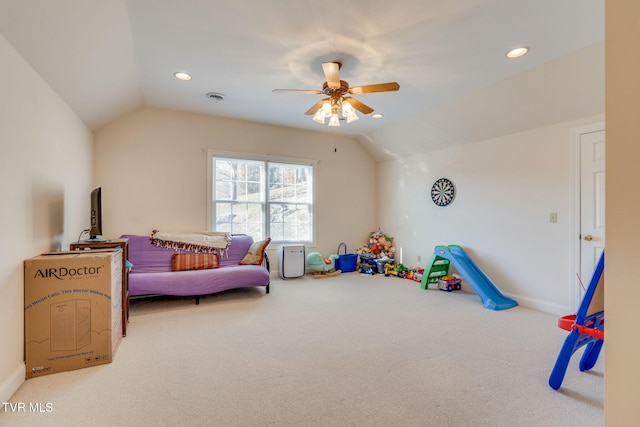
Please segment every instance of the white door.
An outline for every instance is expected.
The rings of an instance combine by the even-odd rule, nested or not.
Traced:
[[[601,129],[579,134],[580,166],[580,220],[579,235],[580,241],[579,248],[580,276],[585,287],[588,285],[600,255],[605,245],[605,129]],[[579,287],[579,297],[577,303],[581,301],[584,291]]]

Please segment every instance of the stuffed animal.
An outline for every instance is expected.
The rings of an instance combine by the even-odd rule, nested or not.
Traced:
[[[368,245],[369,249],[369,252],[379,256],[386,256],[393,257],[395,250],[393,246],[393,242],[392,238],[388,237],[379,230],[376,232],[371,233]]]
[[[335,269],[335,261],[340,255],[334,254],[330,255],[329,258],[323,258],[319,252],[312,252],[307,255],[307,261],[306,259],[308,269],[315,272],[327,272]]]

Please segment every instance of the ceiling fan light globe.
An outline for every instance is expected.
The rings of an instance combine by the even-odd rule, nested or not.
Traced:
[[[326,115],[322,114],[322,110],[318,110],[315,115],[314,115],[312,120],[318,123],[323,124],[325,123],[325,116]]]
[[[351,104],[350,102],[345,100],[346,101],[342,102],[342,109],[343,115],[344,117],[348,117],[354,114],[355,114],[355,110]]]
[[[331,116],[332,111],[330,102],[329,101],[325,101],[320,109],[317,114],[320,114],[323,118],[327,118]]]
[[[354,113],[347,116],[346,119],[347,123],[349,124],[355,121],[359,120],[359,119],[358,115],[354,112]]]
[[[332,114],[329,121],[328,126],[334,127],[338,127],[340,126],[338,114]]]

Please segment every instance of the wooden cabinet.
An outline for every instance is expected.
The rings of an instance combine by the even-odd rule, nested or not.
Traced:
[[[108,249],[109,248],[121,248],[123,252],[122,263],[122,332],[123,336],[126,336],[126,332],[129,314],[129,300],[128,277],[128,270],[126,266],[126,262],[128,258],[128,239],[124,238],[105,241],[83,241],[72,243],[70,245],[70,250]]]

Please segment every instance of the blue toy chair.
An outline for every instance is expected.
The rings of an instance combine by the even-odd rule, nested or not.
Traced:
[[[571,357],[580,347],[587,346],[580,361],[579,366],[580,371],[590,370],[595,365],[604,342],[604,250],[600,257],[586,292],[576,314],[562,317],[558,320],[558,327],[570,331],[561,349],[549,379],[549,385],[556,390],[561,386]]]

